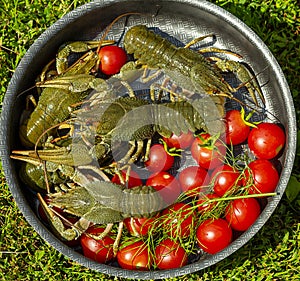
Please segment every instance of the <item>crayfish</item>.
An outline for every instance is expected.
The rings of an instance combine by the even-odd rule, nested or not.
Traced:
[[[233,54],[229,51],[215,49],[195,51],[188,48],[195,42],[188,43],[184,48],[179,48],[146,27],[138,25],[129,29],[124,38],[124,46],[128,54],[133,54],[135,60],[124,65],[120,73],[108,79],[103,79],[96,76],[99,64],[98,52],[90,49],[113,43],[112,41],[88,42],[74,42],[61,48],[57,54],[55,75],[49,79],[44,79],[52,73],[46,66],[35,86],[42,89],[38,102],[29,117],[21,121],[19,133],[22,144],[31,150],[13,150],[11,158],[27,162],[21,169],[21,179],[36,191],[47,194],[49,198],[49,206],[39,192],[38,198],[45,211],[54,232],[63,239],[70,240],[77,239],[91,224],[108,224],[103,235],[107,234],[114,223],[119,222],[121,227],[123,219],[130,217],[148,217],[165,208],[166,204],[160,194],[152,186],[138,186],[130,189],[110,182],[104,171],[107,167],[116,174],[125,167],[129,169],[134,162],[147,160],[151,143],[155,137],[167,137],[189,131],[194,133],[204,131],[214,135],[222,135],[226,129],[223,120],[225,113],[225,98],[237,100],[233,94],[244,85],[257,106],[258,102],[256,92],[264,103],[264,98],[257,82],[243,63],[215,57],[206,58],[202,54],[209,52]],[[70,224],[71,228],[66,229],[62,219],[55,211],[53,207],[58,207],[80,219],[74,224]],[[235,72],[242,84],[236,89],[223,79],[223,72]],[[167,88],[159,79],[155,80],[159,73],[176,82],[183,91],[175,91]],[[118,161],[112,158],[115,142],[119,148],[125,142],[130,145],[128,150]],[[139,89],[134,89],[133,84],[146,85],[150,80],[150,100],[139,94]],[[67,62],[69,54],[76,51],[86,53],[70,67]],[[64,128],[63,124],[69,126],[69,133],[62,136],[53,129]],[[156,74],[146,78],[144,69],[155,70]],[[163,95],[169,95],[168,100],[154,99]],[[89,170],[92,174],[84,175],[81,170]],[[116,252],[120,233],[114,247]],[[193,93],[186,97],[186,92]],[[101,180],[94,176],[100,176]]]
[[[235,99],[233,95],[239,88],[234,88],[223,79],[222,72],[230,71],[237,73],[238,78],[242,81],[242,85],[246,86],[251,96],[257,105],[256,90],[263,102],[265,101],[259,86],[245,65],[239,62],[231,60],[223,59],[214,56],[209,59],[205,58],[203,54],[211,52],[216,53],[228,53],[240,57],[236,54],[225,50],[214,48],[203,50],[195,51],[188,48],[196,42],[212,35],[207,35],[191,42],[184,47],[177,47],[164,38],[150,30],[145,25],[137,25],[130,28],[125,35],[124,40],[124,45],[127,52],[134,55],[137,66],[145,66],[149,68],[162,69],[175,81],[184,81],[184,87],[189,90],[207,94],[227,97],[231,99]]]
[[[91,181],[83,185],[77,185],[70,187],[67,191],[48,194],[51,206],[61,208],[67,213],[79,217],[79,220],[74,224],[70,224],[71,228],[66,228],[61,218],[51,209],[40,195],[37,195],[44,209],[53,230],[60,238],[69,241],[79,238],[82,233],[86,231],[91,224],[107,224],[106,229],[98,239],[106,235],[110,230],[115,222],[120,222],[119,235],[114,244],[114,251],[116,254],[122,229],[122,222],[125,218],[134,217],[148,217],[152,216],[167,206],[158,192],[152,186],[138,186],[127,190],[124,186],[115,184],[110,182],[100,181]]]

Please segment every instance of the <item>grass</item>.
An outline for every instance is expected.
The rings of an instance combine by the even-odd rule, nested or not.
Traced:
[[[285,196],[272,216],[256,236],[251,239],[246,245],[229,257],[215,265],[200,272],[168,280],[198,281],[203,280],[300,280],[300,265],[299,261],[300,251],[299,193],[300,167],[300,152],[298,148],[292,177]],[[85,268],[68,259],[45,243],[25,220],[19,211],[10,193],[1,168],[0,177],[0,280],[125,280],[121,278],[110,277]],[[213,2],[237,16],[256,32],[271,50],[281,66],[289,84],[296,106],[300,101],[300,76],[299,56],[300,38],[300,8],[296,0],[217,0]],[[34,40],[48,27],[64,14],[87,1],[56,0],[52,1],[40,0],[0,0],[0,96],[0,102],[4,95],[10,79],[20,60]],[[300,108],[296,107],[296,111],[298,122],[298,135],[300,136],[299,126]]]

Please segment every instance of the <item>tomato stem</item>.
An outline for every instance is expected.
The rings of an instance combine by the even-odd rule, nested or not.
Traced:
[[[249,198],[266,197],[279,195],[279,193],[273,192],[274,193],[269,193],[251,194],[245,195],[231,196],[227,197],[217,198],[208,199],[207,202],[214,202],[223,201],[239,199]]]
[[[174,148],[175,147],[169,148],[166,142],[162,139],[159,140],[159,141],[163,146],[167,154],[169,154],[169,155],[174,157],[176,156],[181,157],[181,152],[185,150],[182,149]]]
[[[261,121],[251,122],[248,120],[252,117],[255,112],[255,110],[252,110],[246,117],[245,115],[245,111],[243,107],[241,109],[241,117],[244,123],[250,127],[257,128],[256,124],[257,125],[262,122]]]

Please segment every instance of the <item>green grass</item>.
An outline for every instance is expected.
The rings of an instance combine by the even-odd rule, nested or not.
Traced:
[[[272,216],[256,236],[251,239],[247,244],[232,255],[214,266],[199,272],[170,280],[275,280],[300,280],[300,274],[300,235],[299,210],[300,150],[298,149],[292,177],[287,193]],[[110,277],[85,268],[68,259],[45,243],[25,220],[19,211],[10,193],[1,168],[0,181],[0,280],[125,280],[120,278]],[[218,0],[213,2],[237,16],[256,32],[271,50],[281,66],[289,84],[295,103],[299,105],[300,73],[299,59],[300,55],[300,8],[296,0]],[[56,0],[52,1],[40,0],[0,0],[0,78],[1,102],[4,95],[10,79],[20,60],[34,40],[48,27],[66,13],[87,1]],[[298,123],[298,135],[300,135],[299,126],[300,108],[296,107]]]

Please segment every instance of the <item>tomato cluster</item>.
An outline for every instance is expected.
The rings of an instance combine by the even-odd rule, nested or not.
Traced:
[[[126,234],[125,238],[121,240],[121,244],[115,257],[114,253],[115,233],[111,232],[103,237],[104,227],[92,224],[84,234],[76,241],[68,242],[70,246],[80,247],[85,256],[100,263],[109,263],[116,260],[121,268],[132,270],[146,270],[150,268],[167,269],[182,267],[188,263],[188,255],[196,249],[211,254],[217,253],[227,247],[238,234],[245,231],[258,219],[262,208],[259,200],[250,195],[274,192],[279,180],[279,174],[273,162],[280,154],[285,144],[285,133],[281,126],[274,123],[262,122],[258,124],[251,123],[243,110],[230,110],[226,112],[225,121],[226,133],[221,136],[213,136],[205,132],[173,134],[169,137],[162,137],[150,147],[148,160],[143,163],[143,169],[149,173],[146,179],[141,178],[137,170],[123,170],[111,177],[112,183],[123,184],[128,188],[144,185],[151,186],[160,194],[168,207],[149,218],[126,218],[124,222]],[[100,49],[99,53],[100,63],[100,71],[104,74],[109,76],[118,73],[127,60],[127,54],[123,49],[117,46],[107,46]],[[250,156],[243,166],[237,165],[233,159],[228,159],[227,151],[233,152],[235,146],[247,145]],[[192,160],[192,164],[184,165],[178,169],[175,164],[181,155],[187,155]],[[66,228],[77,220],[59,209],[55,211],[71,223],[65,223]],[[40,216],[46,221],[45,213],[39,208]],[[240,195],[238,199],[224,200],[236,195]]]
[[[234,150],[235,146],[247,144],[250,152],[253,156],[246,164],[244,168],[240,170],[233,166],[225,164],[216,167],[211,174],[213,188],[211,193],[202,196],[198,201],[198,211],[201,213],[211,212],[218,204],[218,198],[229,196],[233,194],[241,192],[244,198],[234,199],[228,203],[223,214],[223,218],[213,219],[210,218],[203,221],[197,229],[197,241],[200,248],[211,254],[218,252],[226,247],[232,242],[233,232],[242,232],[247,230],[257,219],[261,212],[261,204],[257,198],[247,197],[247,194],[253,195],[263,193],[269,193],[274,192],[279,180],[279,175],[278,171],[273,163],[280,154],[285,144],[285,135],[284,131],[280,125],[266,122],[262,122],[258,124],[250,123],[249,118],[244,116],[244,111],[232,110],[226,112],[225,120],[226,128],[225,143]]]
[[[152,186],[158,190],[170,205],[153,219],[130,219],[131,224],[126,223],[127,227],[132,234],[132,223],[136,230],[136,234],[144,236],[150,235],[146,231],[160,227],[163,239],[158,241],[151,261],[158,269],[168,269],[185,265],[187,261],[187,251],[180,242],[194,237],[199,248],[210,254],[214,254],[226,248],[237,234],[246,231],[257,219],[261,212],[260,200],[253,198],[247,198],[247,194],[265,193],[274,191],[280,177],[275,167],[269,159],[252,159],[242,170],[233,165],[225,164],[226,152],[229,143],[235,146],[250,141],[249,136],[253,131],[247,121],[245,132],[238,131],[239,141],[231,131],[231,139],[211,136],[205,132],[198,135],[188,134],[180,137],[174,136],[162,139],[167,146],[155,143],[150,150],[149,160],[145,163],[145,167],[152,173],[145,183]],[[167,151],[172,148],[183,149],[191,155],[195,164],[181,169],[174,178],[168,171],[174,164],[174,157]],[[237,194],[245,194],[244,198],[230,200],[220,209],[221,198]],[[180,193],[186,193],[192,203],[175,202]],[[283,143],[277,151],[281,150],[286,140],[282,139]],[[241,126],[231,124],[232,130],[236,126]],[[269,174],[273,179],[267,179]],[[232,118],[233,114],[227,114]],[[260,124],[254,128],[260,128]],[[218,218],[213,214],[219,214]],[[132,256],[136,255],[134,250]],[[229,121],[225,124],[229,126]],[[151,224],[156,226],[151,228]],[[136,268],[135,264],[132,268]]]
[[[262,122],[257,125],[253,123],[248,122],[244,116],[244,111],[232,110],[228,110],[225,117],[226,131],[226,143],[229,145],[237,145],[242,143],[247,142],[249,148],[256,158],[269,160],[273,159],[279,155],[283,148],[285,144],[285,133],[281,125],[279,124],[267,122]]]
[[[173,135],[169,138],[162,138],[160,143],[155,143],[150,147],[149,158],[144,164],[144,168],[150,173],[146,179],[142,179],[137,171],[131,170],[124,170],[112,177],[111,181],[117,184],[123,184],[128,188],[141,185],[149,185],[156,189],[161,195],[168,206],[155,216],[148,218],[128,218],[123,221],[128,234],[121,244],[116,256],[114,256],[113,247],[115,240],[115,234],[110,233],[104,237],[100,237],[105,227],[93,225],[80,237],[80,246],[85,256],[101,263],[109,263],[116,260],[121,268],[132,270],[167,269],[177,268],[187,264],[190,249],[185,245],[195,245],[208,254],[215,254],[227,247],[238,234],[247,230],[258,219],[262,208],[259,199],[246,196],[275,191],[279,178],[279,173],[272,162],[273,158],[277,157],[285,144],[285,135],[280,126],[270,123],[263,123],[253,126],[248,122],[244,122],[242,114],[237,110],[227,112],[226,119],[226,130],[228,134],[224,137],[217,137],[204,133],[195,135],[190,132],[177,136]],[[245,167],[230,165],[225,152],[230,148],[247,143],[250,151],[255,156],[246,163]],[[171,171],[174,167],[178,153],[187,153],[195,163],[176,170],[176,175]],[[236,194],[241,195],[239,199],[221,200]],[[185,201],[177,201],[181,194],[185,195]],[[155,238],[155,248],[149,241]],[[63,210],[56,211],[67,217]],[[78,245],[72,241],[70,246]]]
[[[226,113],[225,123],[226,125],[226,143],[233,145],[247,143],[250,151],[253,155],[255,159],[248,164],[248,168],[245,170],[244,185],[248,185],[250,194],[266,193],[275,191],[279,178],[278,171],[272,161],[279,157],[285,145],[286,140],[285,133],[281,125],[279,124],[267,122],[261,122],[258,124],[251,123],[245,120],[244,111],[231,110]]]

